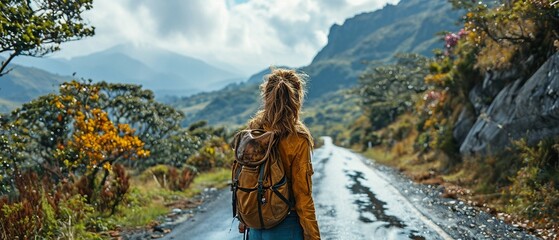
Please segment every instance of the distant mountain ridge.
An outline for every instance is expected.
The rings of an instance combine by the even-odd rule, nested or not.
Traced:
[[[442,43],[436,34],[442,31],[458,31],[456,24],[461,14],[452,10],[452,5],[445,0],[402,0],[396,5],[387,5],[383,8],[372,12],[360,14],[348,19],[341,25],[334,24],[330,29],[327,45],[317,53],[310,65],[297,69],[309,75],[308,90],[308,100],[305,108],[319,113],[320,109],[312,110],[316,106],[322,106],[332,98],[336,98],[335,94],[341,94],[340,90],[348,89],[356,84],[359,76],[371,63],[383,63],[390,62],[396,53],[412,52],[430,56],[433,49],[442,47]],[[173,104],[185,111],[187,117],[185,125],[201,120],[206,120],[211,124],[231,125],[236,126],[244,123],[258,108],[259,97],[258,88],[253,85],[261,83],[264,75],[269,73],[269,68],[255,74],[244,84],[226,88],[222,90],[191,97],[181,98]],[[235,108],[238,114],[215,111],[215,106],[226,102],[236,103],[230,108]],[[242,92],[244,96],[235,97],[234,92]],[[253,103],[246,99],[250,98]]]
[[[95,53],[70,59],[36,58],[23,57],[17,58],[14,62],[22,65],[33,66],[58,74],[71,75],[75,73],[77,77],[90,78],[96,81],[102,81],[140,84],[145,88],[153,89],[158,96],[166,93],[181,96],[189,95],[199,92],[220,89],[230,83],[241,81],[243,76],[213,66],[200,60],[166,50],[149,46],[116,45],[117,46]]]

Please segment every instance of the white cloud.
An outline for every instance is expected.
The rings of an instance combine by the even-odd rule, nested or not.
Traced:
[[[70,57],[87,54],[119,44],[128,43],[139,45],[153,45],[207,61],[217,65],[224,63],[235,67],[245,73],[249,74],[272,65],[302,66],[310,63],[315,54],[326,44],[328,31],[331,25],[335,23],[341,24],[345,19],[360,13],[376,10],[388,3],[395,4],[399,0],[251,0],[247,1],[231,0],[214,0],[210,1],[198,0],[168,0],[164,1],[142,0],[95,0],[93,9],[86,16],[96,28],[96,35],[91,38],[64,44],[62,51],[54,56]]]

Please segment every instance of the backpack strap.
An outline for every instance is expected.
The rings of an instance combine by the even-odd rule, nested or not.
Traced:
[[[258,211],[260,220],[261,228],[264,228],[264,221],[262,213],[262,204],[263,190],[263,186],[264,170],[266,166],[262,166],[261,164],[260,169],[258,183],[257,201],[258,203]]]
[[[289,200],[278,191],[277,188],[287,183],[288,183],[287,178],[285,175],[280,182],[275,185],[271,187],[271,190],[283,201],[291,208],[294,206],[294,202],[290,200],[292,199],[291,195],[293,195],[290,193],[290,198]],[[289,190],[291,186],[288,185]]]
[[[276,184],[270,187],[271,190],[284,202],[288,205],[290,209],[294,207],[295,205],[294,195],[292,189],[292,183],[289,178],[285,175],[284,175],[282,179]],[[279,154],[279,143],[281,139],[280,134],[276,133],[275,137],[273,144],[273,150],[270,151],[276,150],[275,151],[277,152],[272,152],[269,154],[277,154],[277,159],[279,162],[281,167],[283,168],[283,164],[284,158],[283,160]],[[287,184],[288,188],[289,195],[289,199],[280,193],[277,189],[284,184]],[[285,174],[285,169],[284,172]]]
[[[237,165],[237,170],[234,176],[234,177],[231,188],[232,192],[233,192],[232,197],[232,201],[233,217],[236,217],[237,215],[237,203],[236,194],[238,187],[238,180],[242,167],[242,166]],[[237,162],[233,163],[236,164],[240,164]]]

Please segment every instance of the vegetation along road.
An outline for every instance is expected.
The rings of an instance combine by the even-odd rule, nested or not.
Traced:
[[[324,138],[325,145],[314,151],[313,164],[315,173],[313,177],[313,190],[322,239],[536,239],[536,238],[485,213],[475,209],[459,201],[439,197],[441,191],[434,187],[416,184],[390,169],[378,165],[349,150],[333,145],[331,138]],[[231,216],[230,191],[224,190],[215,199],[204,206],[205,211],[199,213],[189,220],[177,226],[163,239],[241,239],[242,235],[236,232],[237,223]]]

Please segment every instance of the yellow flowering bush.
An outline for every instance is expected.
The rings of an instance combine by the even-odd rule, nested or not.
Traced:
[[[75,118],[75,131],[72,140],[68,142],[68,148],[75,150],[78,154],[78,160],[84,161],[88,169],[100,167],[106,170],[111,170],[111,166],[113,162],[119,159],[135,159],[149,156],[149,151],[143,148],[144,144],[137,136],[134,136],[134,130],[127,124],[120,124],[116,127],[109,119],[106,112],[96,108],[92,110],[91,117],[86,118],[84,113],[79,112]]]

